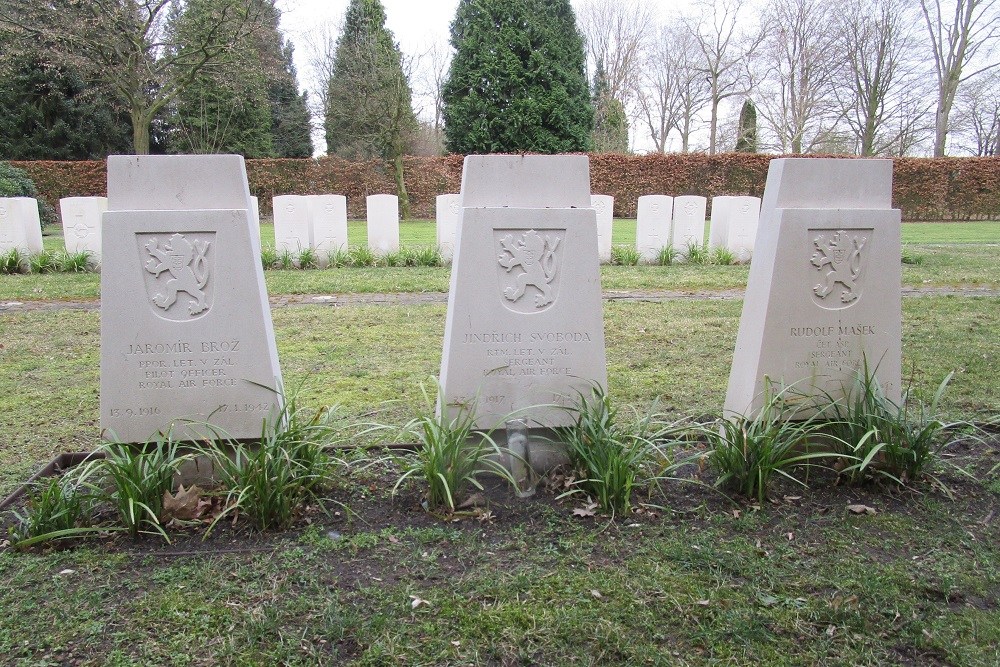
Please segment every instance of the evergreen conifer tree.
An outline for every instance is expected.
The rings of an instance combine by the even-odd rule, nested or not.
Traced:
[[[593,140],[593,151],[599,153],[628,153],[628,122],[622,103],[611,95],[603,62],[599,61],[596,69],[593,90],[593,102],[595,113]]]
[[[747,99],[742,106],[739,119],[738,135],[735,150],[736,152],[757,153],[757,115],[755,106],[751,100]]]
[[[586,75],[583,41],[569,0],[460,0],[451,29],[451,42],[456,51],[444,89],[446,145],[451,152],[474,153],[529,151],[552,153],[590,150],[594,118]]]
[[[409,216],[409,202],[404,180],[402,156],[408,151],[417,131],[417,123],[412,108],[409,81],[403,70],[402,57],[390,31],[385,28],[386,14],[380,0],[351,0],[345,16],[343,31],[337,42],[332,74],[328,86],[325,126],[328,154],[354,159],[380,158],[392,162],[402,216]]]

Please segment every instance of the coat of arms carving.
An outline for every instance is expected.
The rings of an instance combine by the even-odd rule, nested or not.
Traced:
[[[558,294],[558,275],[560,264],[559,248],[565,230],[546,230],[545,235],[532,229],[517,235],[509,232],[521,230],[494,230],[498,235],[499,253],[497,257],[498,263],[503,270],[501,281],[502,297],[509,309],[519,312],[537,312],[546,308],[555,302]],[[530,300],[525,298],[530,294],[534,297]]]
[[[812,241],[812,255],[809,263],[820,275],[822,281],[812,286],[813,299],[820,305],[829,309],[837,309],[849,307],[857,301],[862,292],[862,281],[870,237],[873,230],[809,230]]]
[[[176,232],[163,241],[156,235],[144,235],[148,240],[140,239],[141,251],[148,295],[161,316],[177,321],[196,318],[207,313],[211,306],[211,291],[209,287],[212,276],[212,247],[215,233],[180,234]]]

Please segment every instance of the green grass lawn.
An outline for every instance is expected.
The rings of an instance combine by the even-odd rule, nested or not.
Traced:
[[[1000,284],[1000,255],[995,244],[1000,243],[1000,222],[973,222],[969,223],[907,223],[902,226],[907,256],[920,263],[903,265],[903,284],[909,286],[995,286]],[[301,271],[266,271],[267,288],[270,294],[356,293],[448,291],[450,268],[400,268],[379,267],[375,268],[347,268]],[[747,266],[648,266],[630,267],[602,266],[602,288],[611,291],[660,290],[724,290],[745,288],[748,272]],[[42,275],[0,275],[0,300],[59,299],[93,299],[99,296],[99,276],[95,274],[46,274]],[[433,245],[435,225],[430,221],[409,221],[401,224],[401,242],[405,245]],[[620,244],[634,243],[634,220],[616,220],[613,241]],[[364,222],[352,221],[349,226],[350,243],[356,245],[366,242]],[[266,224],[262,227],[263,244],[273,243],[273,226]],[[44,241],[48,249],[57,250],[62,242],[60,236],[48,236]]]
[[[389,493],[400,466],[389,459],[372,468],[351,472],[330,493],[330,514],[310,512],[309,523],[286,533],[259,535],[225,529],[208,543],[176,532],[173,546],[151,536],[135,544],[124,538],[44,553],[0,552],[0,663],[107,665],[287,664],[422,665],[610,665],[997,664],[1000,641],[1000,530],[992,512],[1000,505],[1000,481],[946,474],[953,500],[922,486],[898,496],[874,489],[829,488],[829,481],[777,493],[776,504],[733,503],[702,487],[669,482],[650,501],[659,506],[622,520],[574,518],[576,502],[556,503],[551,494],[520,502],[501,494],[487,517],[445,522],[419,510],[420,487],[408,484],[398,498]],[[438,371],[446,308],[434,304],[414,306],[288,307],[272,313],[286,384],[306,383],[299,398],[306,407],[340,403],[346,419],[401,424],[422,405],[418,385]],[[91,449],[97,440],[99,314],[94,311],[0,313],[4,334],[0,363],[0,497],[58,451]],[[740,311],[738,301],[612,302],[605,305],[610,393],[618,402],[644,410],[657,395],[669,415],[713,413],[721,407]],[[952,415],[979,418],[996,413],[1000,400],[996,331],[1000,330],[1000,298],[924,297],[904,301],[904,369],[917,394],[925,398],[947,371],[957,370],[944,406]],[[845,505],[860,502],[876,508],[875,516],[852,516]],[[992,466],[996,451],[979,452]]]

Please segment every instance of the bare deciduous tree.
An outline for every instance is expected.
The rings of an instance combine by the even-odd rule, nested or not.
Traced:
[[[974,156],[1000,156],[1000,72],[991,72],[988,77],[974,90],[967,87],[960,91],[956,100],[956,119],[955,126],[963,130],[960,148]]]
[[[697,114],[710,99],[709,86],[692,61],[697,52],[694,37],[685,27],[675,23],[663,26],[652,42],[647,55],[640,86],[636,98],[639,111],[657,151],[663,154],[667,149],[669,132],[676,129],[680,136],[682,152],[688,152],[690,145],[690,139],[694,129]]]
[[[774,147],[795,154],[813,151],[829,140],[841,116],[832,91],[833,75],[841,55],[837,48],[836,21],[833,4],[827,0],[771,0],[764,17],[767,37],[762,48],[762,75],[759,111],[774,136]]]
[[[857,153],[864,156],[898,153],[901,137],[911,136],[922,123],[926,112],[913,102],[930,95],[931,91],[927,84],[927,72],[920,65],[916,56],[919,45],[914,34],[916,17],[903,0],[850,0],[841,6],[838,29],[842,59],[835,90],[844,112],[845,121],[854,137]]]
[[[130,112],[135,153],[149,153],[151,123],[158,112],[188,86],[204,68],[227,62],[241,52],[240,46],[262,27],[263,5],[253,0],[219,0],[200,18],[207,23],[196,44],[172,44],[166,23],[173,4],[170,0],[55,0],[48,2],[33,0],[8,0],[0,4],[0,22],[18,38],[43,45],[53,58],[92,73]]]
[[[638,0],[588,0],[580,9],[579,22],[585,38],[588,55],[593,67],[599,62],[603,63],[607,79],[609,96],[628,106],[638,83],[647,33],[655,21],[649,4]]]
[[[931,45],[937,78],[937,103],[935,117],[934,157],[945,156],[950,114],[960,85],[980,73],[1000,65],[998,62],[981,62],[979,66],[974,65],[978,57],[983,58],[991,53],[1000,30],[1000,14],[997,10],[996,0],[955,0],[953,13],[949,1],[943,9],[941,0],[919,0]]]
[[[744,0],[701,0],[696,4],[697,18],[688,19],[687,25],[701,56],[700,60],[693,62],[693,67],[707,80],[710,89],[709,154],[716,153],[720,103],[729,97],[748,95],[751,85],[749,65],[764,38],[763,31],[745,31],[746,17]]]

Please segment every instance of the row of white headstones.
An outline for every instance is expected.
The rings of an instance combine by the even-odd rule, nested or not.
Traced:
[[[101,278],[101,426],[109,437],[136,443],[169,429],[179,438],[224,433],[237,438],[260,437],[262,418],[278,412],[281,373],[261,263],[250,260],[259,253],[244,165],[241,156],[112,156],[108,161],[109,210],[102,217],[104,265]],[[469,156],[463,169],[462,198],[441,360],[442,411],[472,409],[477,427],[492,428],[515,415],[542,429],[571,424],[575,417],[566,409],[593,386],[608,386],[598,253],[597,212],[591,205],[587,156]],[[759,411],[766,386],[792,386],[798,399],[842,396],[869,363],[889,398],[899,399],[901,374],[900,211],[891,208],[891,160],[776,159],[771,162],[760,215],[761,222],[737,336],[725,406],[729,414]]]
[[[277,250],[298,253],[307,248],[315,250],[322,259],[327,253],[348,248],[347,201],[344,195],[281,195],[273,198],[275,245]],[[707,199],[700,196],[645,195],[638,198],[636,230],[636,247],[643,261],[656,262],[663,247],[671,247],[681,255],[692,246],[703,245]],[[728,248],[740,262],[752,256],[760,208],[760,198],[744,196],[713,197],[708,247]],[[87,252],[99,260],[101,251],[101,217],[109,206],[106,197],[72,197],[59,200],[66,252]],[[31,255],[43,251],[37,203],[33,198],[0,198],[0,253],[15,247]],[[379,194],[366,197],[368,245],[375,253],[384,254],[399,251],[399,201],[395,195]],[[444,193],[436,198],[436,240],[443,257],[450,261],[453,255],[461,208],[461,195]],[[606,195],[591,195],[591,206],[597,213],[599,259],[603,262],[611,261],[614,198]],[[258,199],[252,196],[251,220],[259,242],[260,229]]]

